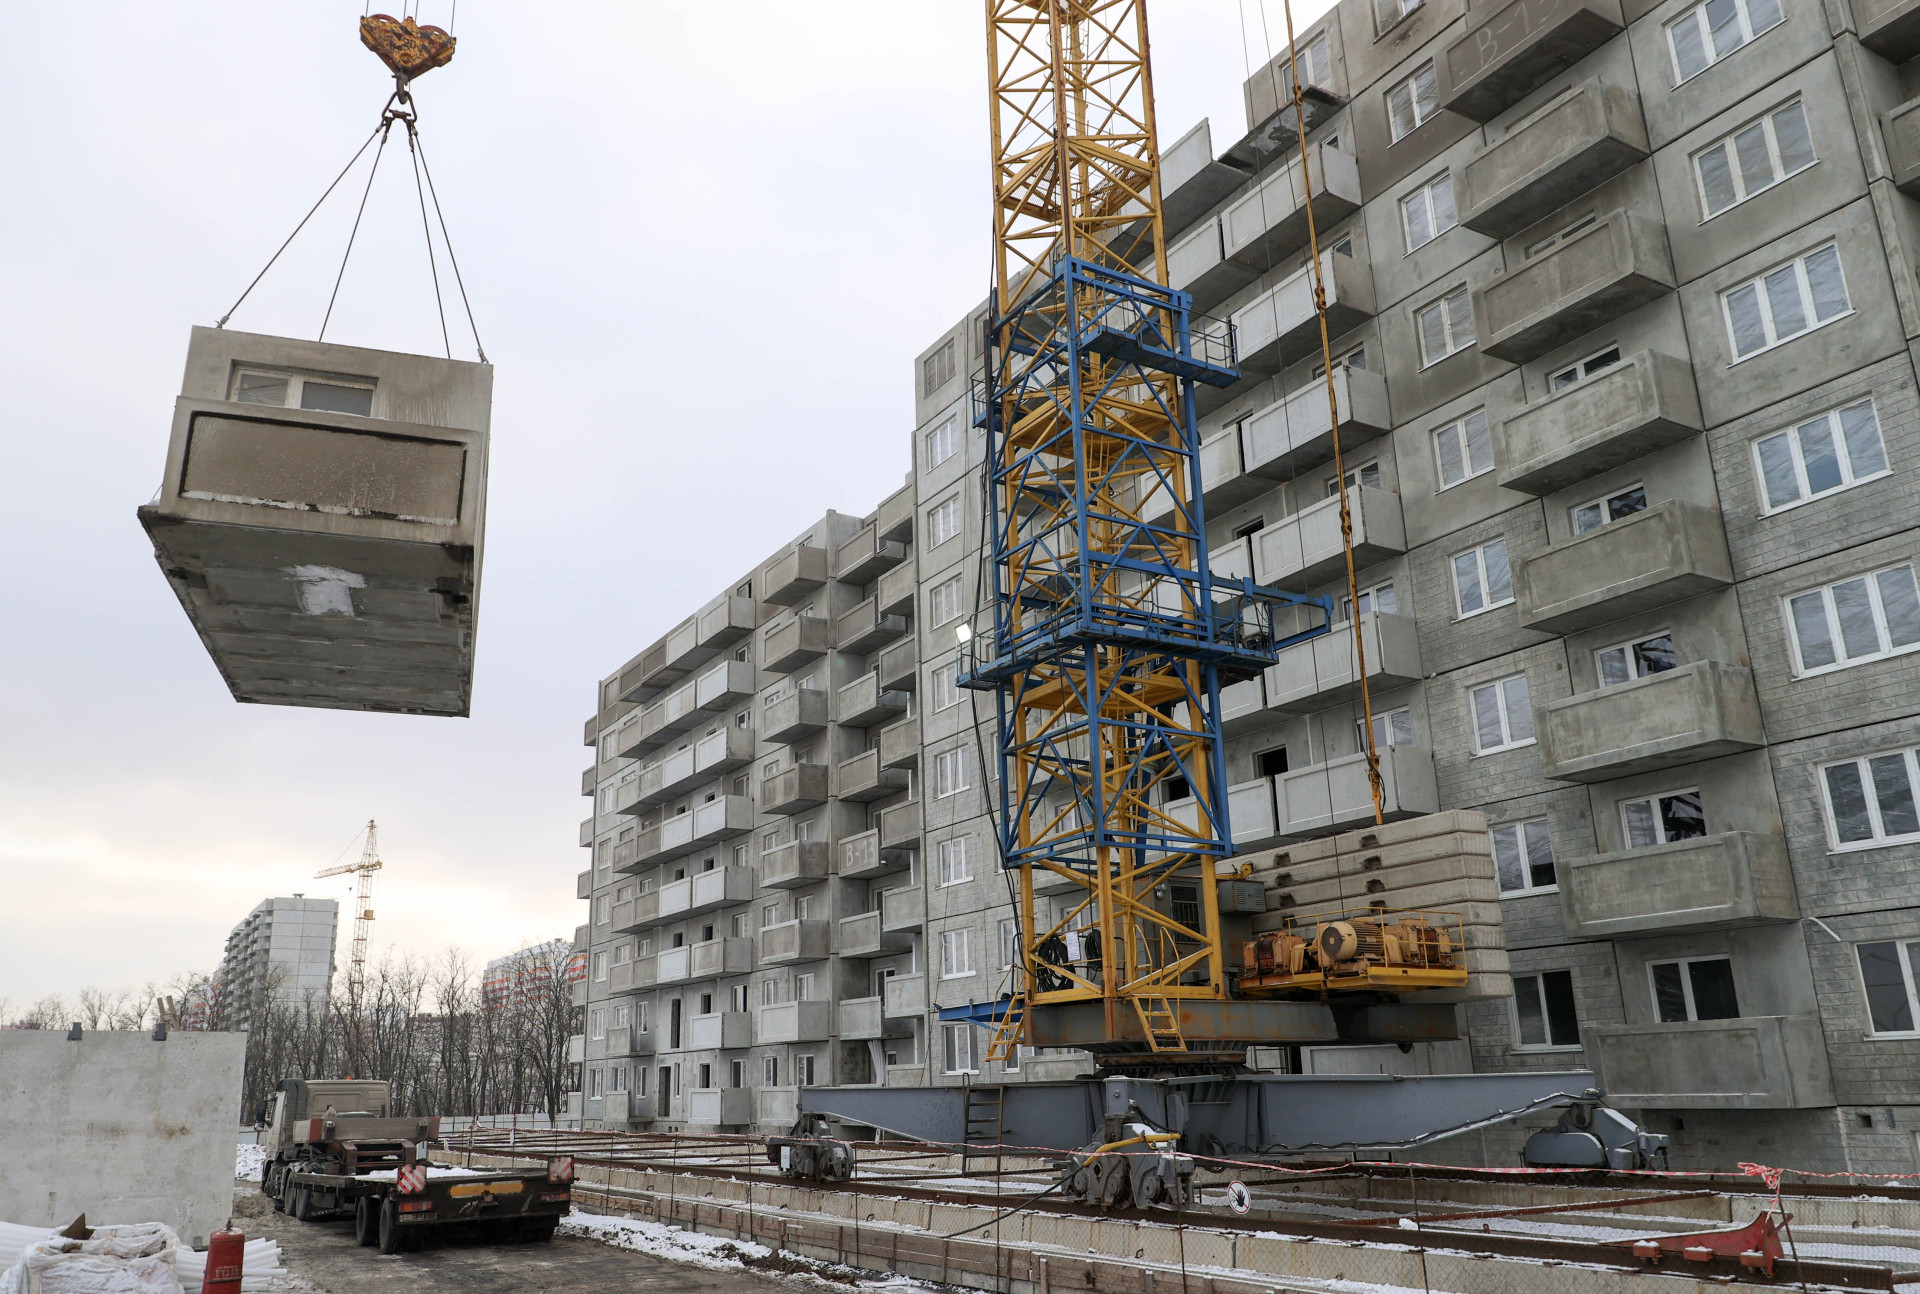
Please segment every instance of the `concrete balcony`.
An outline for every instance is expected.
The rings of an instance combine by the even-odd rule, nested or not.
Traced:
[[[750,764],[754,758],[755,742],[752,731],[729,724],[722,728],[642,769],[637,783],[633,802],[638,810],[664,803],[712,779]]]
[[[639,862],[639,843],[637,839],[631,838],[615,843],[611,857],[615,871],[631,872],[635,871]]]
[[[888,1019],[885,1009],[883,997],[874,997],[842,1000],[837,1007],[837,1031],[842,1041],[856,1041],[908,1036],[910,1032],[901,1021]]]
[[[745,1048],[752,1045],[752,1015],[747,1012],[724,1012],[692,1016],[688,1022],[688,1050],[728,1050]]]
[[[1509,238],[1650,155],[1650,144],[1633,91],[1595,79],[1586,82],[1475,157],[1463,170],[1460,196],[1462,225],[1494,238]]]
[[[763,780],[760,801],[764,812],[777,815],[789,815],[805,811],[825,803],[830,795],[828,766],[820,764],[799,764],[782,770]]]
[[[595,833],[595,817],[590,817],[579,823],[578,840],[579,846],[584,848],[592,846]]]
[[[912,617],[918,594],[917,568],[914,563],[904,563],[882,574],[877,583],[876,598],[878,609],[882,614],[896,614]]]
[[[754,940],[728,937],[662,950],[657,956],[657,985],[664,986],[748,973],[753,969]]]
[[[635,1032],[629,1028],[609,1028],[607,1036],[606,1055],[610,1058],[652,1056],[655,1052],[654,1035],[649,1031]]]
[[[828,841],[800,841],[793,839],[759,855],[757,870],[760,885],[765,888],[786,889],[812,884],[831,874],[833,847]]]
[[[1235,850],[1256,849],[1280,839],[1276,831],[1274,791],[1271,778],[1261,778],[1254,781],[1228,786],[1228,825]],[[1167,814],[1197,834],[1200,828],[1201,817],[1196,799],[1187,798],[1169,802],[1163,807]]]
[[[884,1016],[889,1019],[905,1020],[924,1017],[928,1008],[925,974],[918,973],[909,975],[893,975],[884,981],[882,998]]]
[[[726,795],[696,806],[688,812],[666,819],[660,826],[641,833],[637,840],[639,865],[662,861],[687,855],[707,846],[735,838],[751,830],[755,821],[752,800],[744,795]]]
[[[754,1089],[759,1122],[763,1128],[791,1128],[798,1118],[798,1105],[799,1089],[795,1087],[763,1087]]]
[[[1270,709],[1291,713],[1312,713],[1357,697],[1361,686],[1357,675],[1352,625],[1336,625],[1329,634],[1282,649],[1275,664],[1264,672],[1267,705]],[[1394,614],[1368,613],[1357,617],[1369,688],[1375,694],[1419,681],[1423,676],[1416,618]]]
[[[1611,1103],[1621,1108],[1696,1109],[1794,1109],[1833,1106],[1835,1098],[1819,1016],[1762,1016],[1710,1021],[1587,1026],[1583,1032],[1599,1081]]]
[[[825,548],[797,544],[773,562],[768,569],[760,600],[777,605],[794,605],[824,586],[829,576],[828,554]]]
[[[754,1089],[743,1088],[693,1089],[687,1093],[687,1117],[689,1124],[722,1127],[747,1126],[755,1121]]]
[[[1247,194],[1225,208],[1221,217],[1224,257],[1254,274],[1265,272],[1284,257],[1308,245],[1309,204],[1316,227],[1323,232],[1358,209],[1362,201],[1357,160],[1341,150],[1317,144],[1308,146],[1306,162],[1311,194],[1303,180],[1301,158],[1274,169]]]
[[[895,857],[918,850],[922,831],[922,806],[918,800],[891,806],[881,811],[879,848],[883,856],[893,853]]]
[[[569,1063],[577,1064],[583,1061],[585,1057],[585,1040],[584,1035],[575,1034],[569,1037],[567,1056]]]
[[[822,689],[798,688],[763,706],[760,725],[761,733],[770,743],[790,744],[812,737],[825,729],[829,719],[829,695]]]
[[[1371,824],[1375,818],[1365,754],[1355,754],[1279,775],[1274,779],[1278,834],[1287,837],[1315,837]],[[1382,786],[1382,807],[1385,820],[1392,821],[1438,812],[1439,804],[1431,750],[1416,746],[1386,746],[1377,749]]]
[[[881,537],[876,523],[870,522],[851,539],[837,547],[834,552],[833,571],[835,579],[855,585],[865,585],[883,572],[905,560],[908,550],[905,543]]]
[[[600,769],[599,765],[595,764],[584,770],[582,774],[580,795],[585,796],[593,796],[596,792]]]
[[[755,689],[755,668],[748,662],[724,660],[674,689],[643,711],[640,724],[628,730],[619,753],[624,758],[637,758],[670,743],[677,735],[692,729],[716,713],[752,699]]]
[[[697,642],[701,649],[716,651],[723,650],[749,637],[756,626],[756,612],[754,600],[750,597],[724,594],[697,615]]]
[[[1296,392],[1250,415],[1240,426],[1244,471],[1263,480],[1262,488],[1274,481],[1284,481],[1332,460],[1334,422],[1330,419],[1325,381],[1318,378]],[[1340,444],[1345,454],[1391,430],[1386,380],[1382,374],[1340,367],[1334,373],[1335,400],[1338,408]]]
[[[832,923],[822,919],[795,919],[763,927],[758,931],[758,959],[761,968],[825,960],[832,952]]]
[[[1663,224],[1639,215],[1617,210],[1606,214],[1596,223],[1472,292],[1476,332],[1483,354],[1514,363],[1525,363],[1673,291],[1676,285]]]
[[[912,944],[911,934],[904,932],[891,932],[883,929],[881,912],[873,911],[839,919],[835,951],[842,957],[870,958],[889,955],[909,949]]]
[[[577,874],[576,881],[576,897],[583,900],[591,898],[593,887],[593,870],[590,868]]]
[[[1645,350],[1583,382],[1543,398],[1493,427],[1498,484],[1535,495],[1547,495],[1700,433],[1703,425],[1692,368],[1685,360]]]
[[[840,842],[838,874],[844,879],[868,879],[904,870],[909,867],[911,854],[904,851],[882,849],[881,844],[881,830],[876,828],[844,839]]]
[[[1286,279],[1233,314],[1241,368],[1250,373],[1272,373],[1319,350],[1320,337],[1311,266]],[[1330,336],[1337,337],[1376,314],[1374,291],[1369,267],[1350,256],[1328,251],[1321,254]]]
[[[1568,781],[1597,782],[1763,747],[1767,741],[1750,668],[1704,660],[1536,707],[1535,716],[1545,777]]]
[[[1895,186],[1910,197],[1920,197],[1920,99],[1913,99],[1881,115],[1882,133]]]
[[[1338,496],[1330,497],[1256,533],[1253,537],[1254,578],[1261,584],[1297,590],[1309,589],[1344,575],[1346,558],[1342,540]],[[1349,489],[1354,567],[1358,570],[1405,552],[1407,545],[1400,498],[1395,493],[1365,485]]]
[[[1241,503],[1270,488],[1270,481],[1246,476],[1242,468],[1241,436],[1237,428],[1230,428],[1203,439],[1199,447],[1199,477],[1203,485],[1204,508],[1209,515]],[[1172,516],[1178,503],[1172,491],[1157,480],[1148,485],[1150,492],[1141,503],[1142,515],[1150,520]]]
[[[616,902],[613,906],[612,926],[615,933],[631,933],[641,931],[660,924],[659,905],[660,891],[654,890],[623,902]]]
[[[840,800],[866,802],[886,798],[906,789],[911,776],[905,770],[883,767],[879,750],[875,747],[838,765],[838,793]]]
[[[1520,622],[1526,628],[1554,634],[1568,634],[1728,586],[1734,580],[1720,511],[1692,502],[1669,500],[1549,548],[1545,553],[1513,563],[1513,577]]]
[[[1261,676],[1222,686],[1219,718],[1223,734],[1233,736],[1265,725],[1267,713],[1264,685]]]
[[[683,621],[640,655],[638,660],[624,670],[617,682],[621,700],[629,702],[643,702],[684,678],[688,671],[712,656],[712,650],[703,650],[700,643],[699,620],[697,615]]]
[[[922,930],[925,924],[926,904],[924,889],[917,884],[885,891],[881,897],[881,929],[889,933],[904,933]]]
[[[875,525],[878,538],[882,540],[897,540],[911,544],[914,532],[917,499],[913,486],[909,484],[902,487],[879,504],[875,513]]]
[[[1477,122],[1488,122],[1563,70],[1582,60],[1624,29],[1624,18],[1619,0],[1514,0],[1475,11],[1463,36],[1449,45],[1439,60],[1441,107]]]
[[[906,712],[909,706],[908,693],[881,688],[877,673],[868,673],[839,688],[836,694],[836,721],[846,727],[866,729],[891,720]]]
[[[1169,246],[1167,256],[1170,285],[1190,293],[1195,311],[1207,311],[1255,278],[1258,273],[1225,258],[1222,222],[1216,217],[1202,220]]]
[[[657,968],[654,957],[648,956],[613,966],[610,971],[609,982],[609,992],[618,993],[644,990],[656,984]]]
[[[917,642],[911,638],[886,648],[880,655],[877,666],[880,687],[884,690],[912,692],[916,690],[918,662]]]
[[[757,1035],[759,1045],[824,1041],[830,1037],[835,1015],[833,1003],[825,1001],[795,1001],[759,1007]]]
[[[771,674],[788,674],[820,658],[832,647],[832,626],[824,616],[797,615],[783,621],[766,634],[762,665]]]
[[[1861,44],[1895,64],[1902,63],[1920,53],[1920,0],[1854,0],[1852,10]]]
[[[755,892],[753,871],[745,865],[728,864],[664,883],[659,890],[659,915],[662,922],[684,919],[750,900]]]
[[[1568,937],[1608,939],[1653,934],[1683,933],[1798,918],[1797,899],[1785,839],[1777,834],[1729,832],[1674,843],[1564,860],[1555,865]]]
[[[878,747],[881,767],[885,769],[910,769],[918,766],[921,747],[919,719],[915,717],[895,723],[881,730]]]
[[[836,624],[836,645],[844,652],[863,655],[894,641],[909,631],[909,622],[906,616],[897,614],[883,614],[878,611],[878,600],[876,596],[866,600],[838,617]]]

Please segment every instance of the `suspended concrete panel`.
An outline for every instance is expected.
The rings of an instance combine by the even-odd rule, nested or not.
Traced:
[[[482,547],[492,371],[488,365],[196,327],[176,408],[164,478],[156,501],[137,510],[162,568],[236,701],[455,716],[469,713]]]

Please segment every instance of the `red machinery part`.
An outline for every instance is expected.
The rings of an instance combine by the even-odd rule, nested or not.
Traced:
[[[202,1294],[240,1294],[242,1284],[245,1237],[243,1233],[235,1231],[220,1231],[212,1234],[209,1241]]]
[[[1768,1209],[1744,1227],[1643,1238],[1621,1243],[1644,1261],[1659,1262],[1666,1254],[1676,1254],[1687,1261],[1706,1262],[1717,1256],[1737,1257],[1743,1267],[1761,1270],[1770,1277],[1776,1261],[1785,1256],[1775,1212]],[[1779,1215],[1780,1222],[1790,1220],[1790,1215]]]

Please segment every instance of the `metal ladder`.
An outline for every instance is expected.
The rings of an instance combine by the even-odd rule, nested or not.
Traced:
[[[1025,991],[1012,994],[1003,1013],[993,1026],[986,1053],[986,1060],[1004,1062],[1015,1055],[1014,1050],[1020,1041],[1027,1005],[1027,999]]]
[[[966,1088],[963,1138],[967,1148],[964,1153],[967,1158],[972,1158],[972,1147],[991,1148],[997,1167],[1001,1154],[1000,1147],[1004,1134],[1003,1113],[1005,1089],[1003,1085],[970,1085]]]
[[[1154,1053],[1172,1053],[1189,1051],[1177,1017],[1168,998],[1160,994],[1143,994],[1133,996],[1131,1000],[1140,1019],[1148,1045]]]

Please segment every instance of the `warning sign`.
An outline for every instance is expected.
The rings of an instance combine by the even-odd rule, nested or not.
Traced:
[[[1251,1197],[1249,1189],[1240,1180],[1232,1180],[1227,1187],[1227,1201],[1231,1209],[1237,1214],[1244,1215],[1249,1212],[1251,1205]]]

